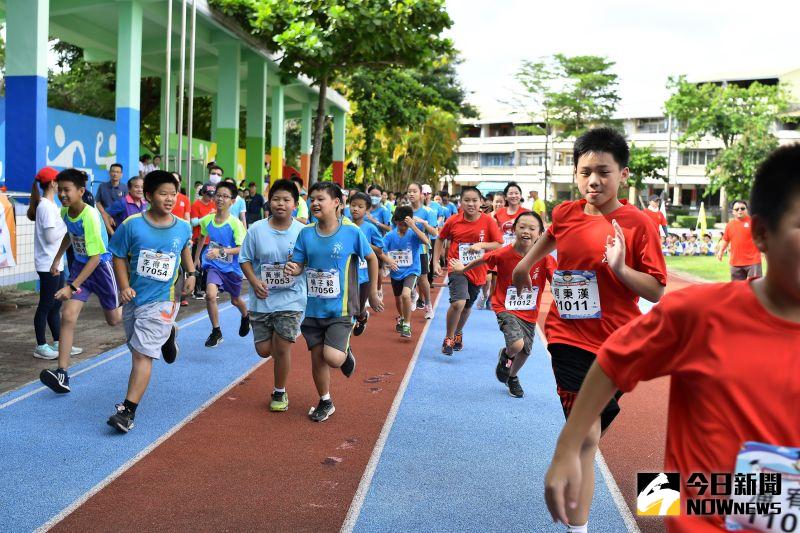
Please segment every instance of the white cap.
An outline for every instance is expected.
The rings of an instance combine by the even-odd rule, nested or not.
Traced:
[[[432,189],[430,185],[426,184],[423,184],[421,190],[422,194],[430,194],[432,193]]]

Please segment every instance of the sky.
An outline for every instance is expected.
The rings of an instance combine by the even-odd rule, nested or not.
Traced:
[[[778,73],[800,68],[800,42],[797,37],[800,20],[800,0],[532,0],[445,0],[454,24],[447,34],[461,53],[463,61],[458,70],[462,83],[470,94],[468,98],[486,116],[509,115],[502,102],[510,99],[515,87],[513,76],[524,58],[533,60],[556,53],[571,55],[602,55],[616,63],[612,70],[619,76],[619,93],[622,99],[618,111],[634,113],[658,112],[667,96],[666,83],[670,75],[685,74],[691,79],[703,80],[730,73]]]

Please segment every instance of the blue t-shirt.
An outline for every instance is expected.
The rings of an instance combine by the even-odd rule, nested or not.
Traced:
[[[277,267],[282,269],[293,251],[299,234],[305,225],[295,219],[287,230],[275,230],[269,223],[269,218],[256,222],[249,228],[243,242],[239,256],[239,263],[250,262],[256,275],[263,279],[275,276]],[[278,311],[305,311],[307,298],[306,277],[304,273],[294,278],[294,284],[274,283],[274,286],[269,288],[269,296],[262,300],[257,298],[253,289],[249,289],[248,310],[261,313],[272,313]],[[268,269],[261,269],[264,264]]]
[[[370,244],[379,248],[383,249],[384,243],[382,235],[379,229],[375,225],[368,221],[362,219],[362,224],[358,226],[367,239]],[[368,265],[365,259],[359,259],[359,284],[367,283],[369,280]]]
[[[230,214],[236,218],[241,220],[241,213],[246,212],[246,202],[241,196],[237,196],[230,209]]]
[[[418,209],[413,211],[413,216],[426,220],[429,225],[436,228],[438,223],[437,219],[437,215],[434,210],[422,205]],[[420,249],[420,254],[428,254],[428,246],[423,245]],[[424,227],[421,223],[416,224],[423,232],[427,233]],[[432,245],[436,237],[432,235],[428,235],[431,240]]]
[[[129,259],[130,285],[136,293],[133,303],[138,307],[148,303],[166,301],[175,301],[175,282],[177,278],[183,249],[191,245],[191,227],[188,222],[173,215],[173,223],[168,226],[157,226],[148,220],[143,213],[130,216],[119,226],[110,241],[109,250],[116,257]]]
[[[392,216],[389,210],[385,206],[380,205],[369,213],[373,218],[380,223],[391,227],[392,220]]]
[[[437,223],[436,227],[441,228],[449,213],[447,209],[437,202],[432,201],[428,207],[433,210],[437,217]]]
[[[90,256],[99,255],[101,263],[111,261],[111,255],[108,251],[108,234],[104,223],[98,210],[90,205],[86,205],[81,213],[75,218],[70,217],[68,207],[61,207],[61,214],[71,238],[75,262],[86,264]]]
[[[391,256],[390,251],[407,251],[411,256],[412,262],[410,266],[399,266],[398,270],[394,271],[390,271],[390,277],[395,280],[402,280],[411,275],[415,275],[419,276],[421,273],[421,266],[419,249],[423,247],[422,243],[414,231],[408,228],[402,237],[396,227],[384,236],[384,252]]]
[[[327,236],[320,235],[316,223],[305,226],[301,231],[295,244],[292,261],[305,265],[307,279],[308,293],[306,316],[313,318],[331,318],[345,316],[353,316],[360,313],[358,274],[358,259],[364,258],[373,253],[366,238],[356,225],[347,219],[342,219],[336,232]]]
[[[207,253],[211,248],[234,248],[242,245],[246,232],[243,223],[237,218],[231,215],[223,223],[218,225],[215,221],[216,213],[211,213],[200,219],[199,225],[201,235],[209,237],[210,241],[202,254],[202,267],[206,269],[212,266],[219,271],[225,273],[232,272],[242,274],[238,259],[238,254],[229,254],[224,258],[207,259]]]

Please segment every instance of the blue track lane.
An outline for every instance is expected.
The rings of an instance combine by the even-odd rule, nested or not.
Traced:
[[[120,347],[70,368],[72,393],[58,396],[47,389],[23,397],[41,387],[38,381],[0,397],[0,532],[31,531],[47,522],[150,445],[261,361],[252,348],[252,336],[238,337],[239,313],[228,304],[220,307],[220,318],[225,340],[217,349],[206,349],[203,344],[210,330],[210,324],[204,313],[180,321],[181,329],[178,337],[181,353],[173,365],[155,362],[150,386],[137,412],[135,428],[127,435],[119,434],[105,423],[114,410],[114,404],[124,399],[130,368],[130,357],[125,347]]]
[[[532,355],[519,375],[526,395],[523,399],[513,399],[493,375],[498,352],[503,342],[493,311],[474,310],[465,330],[465,349],[450,358],[440,353],[440,346],[445,333],[445,316],[448,300],[446,291],[441,297],[436,316],[429,330],[354,529],[359,532],[404,531],[448,532],[457,531],[563,531],[564,527],[552,523],[543,501],[543,478],[564,421],[549,360],[543,344],[537,338]],[[590,518],[590,530],[594,532],[626,532],[626,527],[600,473],[596,471],[596,491]]]

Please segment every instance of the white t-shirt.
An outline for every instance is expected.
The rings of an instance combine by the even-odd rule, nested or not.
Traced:
[[[42,197],[37,207],[36,212],[34,239],[34,261],[36,272],[48,272],[67,230],[66,226],[55,203],[47,198]],[[63,261],[58,269],[63,271]]]

